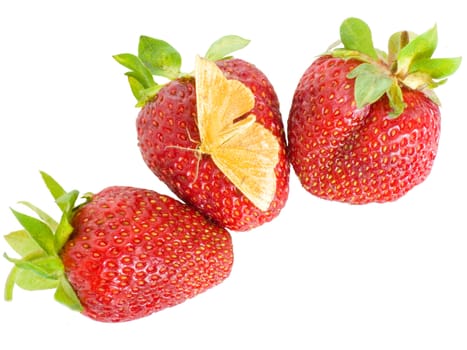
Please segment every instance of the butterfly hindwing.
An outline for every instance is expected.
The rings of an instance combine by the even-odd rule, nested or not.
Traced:
[[[250,89],[237,80],[228,80],[214,62],[197,57],[195,75],[196,83],[198,126],[200,133],[201,142],[206,142],[212,145],[219,142],[217,136],[225,129],[231,127],[235,119],[250,111],[254,106],[254,97]]]
[[[261,210],[266,211],[274,197],[276,190],[276,184],[275,167],[278,161],[278,157],[279,149],[277,141],[274,135],[260,124],[255,122],[249,128],[242,130],[233,136],[220,147],[216,148],[211,154],[213,161],[232,183],[256,206]]]

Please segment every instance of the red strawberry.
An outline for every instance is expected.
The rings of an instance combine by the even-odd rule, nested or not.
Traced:
[[[394,33],[389,42],[390,51],[388,55],[374,49],[369,28],[363,21],[350,17],[341,25],[341,38],[344,48],[337,48],[316,59],[303,75],[295,91],[288,122],[289,155],[291,163],[304,188],[311,193],[322,198],[356,204],[393,201],[401,197],[416,185],[424,181],[429,174],[437,152],[440,129],[440,113],[436,97],[431,89],[446,81],[437,81],[455,72],[461,62],[460,58],[431,59],[437,43],[436,27],[419,36],[404,32]]]
[[[129,321],[178,304],[222,282],[230,273],[233,261],[232,242],[228,232],[207,220],[196,210],[171,198],[149,190],[130,187],[109,187],[94,195],[86,194],[87,202],[75,207],[78,191],[65,192],[47,173],[42,177],[63,213],[59,224],[30,203],[23,203],[38,214],[39,219],[14,211],[15,216],[25,228],[5,236],[9,244],[21,255],[21,260],[4,256],[15,264],[7,281],[5,293],[7,299],[11,299],[14,284],[28,290],[56,288],[55,298],[60,302],[98,321],[109,322]]]
[[[245,46],[249,42],[236,36],[227,36],[214,43],[205,56],[207,60],[214,61],[227,79],[238,81],[254,96],[252,107],[226,125],[235,129],[247,115],[255,115],[255,122],[274,136],[278,151],[262,146],[263,137],[255,137],[249,130],[243,137],[237,136],[237,140],[243,139],[243,145],[230,147],[229,164],[234,172],[247,172],[242,178],[252,182],[253,187],[266,187],[258,191],[256,197],[266,197],[263,190],[270,190],[270,199],[263,202],[264,207],[255,202],[255,196],[248,196],[219,165],[213,154],[208,154],[201,135],[217,123],[207,117],[206,123],[200,123],[197,89],[193,75],[180,73],[181,56],[169,45],[163,41],[141,36],[138,56],[124,54],[115,56],[116,60],[131,70],[128,74],[131,87],[142,108],[137,119],[137,126],[139,146],[144,160],[150,169],[179,197],[222,226],[239,231],[249,230],[275,218],[284,206],[288,196],[289,165],[286,155],[285,135],[277,97],[273,88],[266,76],[253,65],[240,59],[224,58],[231,52]],[[250,168],[259,163],[260,152],[266,152],[262,160],[274,162],[270,176],[274,177],[273,182],[269,182]],[[171,80],[165,85],[157,85],[153,80],[153,75],[162,75]],[[208,140],[220,147],[224,145],[221,141],[223,135],[219,134]],[[220,87],[216,86],[203,87],[205,94],[215,94]],[[225,95],[220,103],[230,103],[236,96]],[[214,117],[222,121],[223,115],[213,106],[216,111]]]

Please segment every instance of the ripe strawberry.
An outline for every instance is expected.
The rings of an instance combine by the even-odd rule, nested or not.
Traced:
[[[250,196],[237,186],[218,165],[212,155],[204,152],[203,141],[200,136],[198,108],[199,99],[193,74],[184,74],[180,72],[181,58],[177,51],[165,42],[143,36],[140,40],[138,56],[123,54],[114,56],[117,61],[131,70],[127,73],[132,91],[139,102],[137,106],[142,107],[137,118],[137,129],[139,145],[144,161],[157,177],[165,183],[181,199],[199,209],[202,213],[222,226],[236,231],[245,231],[258,226],[275,218],[284,206],[288,197],[289,165],[287,160],[285,135],[277,97],[273,88],[266,76],[253,65],[243,60],[225,57],[226,55],[247,45],[248,41],[235,36],[223,37],[213,44],[205,56],[207,60],[215,62],[228,80],[237,80],[249,89],[254,97],[254,104],[247,114],[254,114],[257,122],[276,138],[277,152],[268,149],[262,152],[270,152],[262,159],[266,161],[278,158],[273,169],[273,182],[269,185],[264,185],[269,182],[262,178],[255,179],[255,186],[272,186],[272,196],[263,207],[254,203],[255,196]],[[263,139],[254,139],[247,134],[237,154],[231,154],[229,158],[236,158],[235,164],[230,164],[234,171],[245,170],[250,173],[243,178],[250,179],[257,174],[249,167],[261,161],[259,153]],[[154,82],[153,75],[161,75],[171,80],[165,85],[159,85]],[[246,115],[240,115],[231,123],[232,127],[237,126]],[[220,87],[211,85],[206,93],[214,92]],[[218,134],[211,142],[219,142],[223,135]],[[208,120],[204,128],[217,124],[213,121]],[[246,151],[250,152],[251,161],[242,155]],[[228,103],[231,96],[224,96],[222,103]],[[259,191],[255,197],[262,197],[264,193]],[[231,152],[236,153],[235,147],[231,147]],[[222,119],[223,115],[215,116]]]
[[[356,204],[393,201],[401,197],[416,185],[424,181],[429,174],[437,152],[440,129],[440,113],[436,96],[431,89],[446,81],[435,81],[454,73],[460,64],[461,58],[431,59],[437,40],[436,26],[420,36],[405,32],[395,33],[390,39],[388,56],[373,47],[370,29],[359,19],[349,18],[341,25],[341,38],[344,48],[337,48],[316,59],[304,73],[295,91],[288,122],[289,157],[292,165],[303,187],[309,192],[322,198]]]
[[[63,213],[59,223],[31,204],[23,202],[38,215],[40,219],[12,211],[24,228],[5,236],[6,240],[23,258],[15,259],[5,256],[14,266],[6,284],[5,295],[7,300],[11,299],[14,283],[27,290],[56,289],[55,299],[95,320],[106,322],[130,321],[178,304],[222,282],[230,273],[233,261],[232,242],[228,232],[207,220],[196,210],[171,198],[149,190],[130,187],[109,187],[94,195],[85,194],[86,202],[75,207],[78,191],[65,192],[48,174],[42,173],[45,182]]]

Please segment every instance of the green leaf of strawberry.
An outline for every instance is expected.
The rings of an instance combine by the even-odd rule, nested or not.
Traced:
[[[412,63],[416,62],[421,59],[430,58],[433,54],[436,48],[437,44],[437,28],[435,25],[434,27],[422,34],[416,37],[412,40],[407,43],[407,45],[401,48],[397,57],[397,65],[398,69],[397,74],[403,76],[407,74],[410,70]]]
[[[229,35],[222,37],[214,42],[210,47],[206,53],[205,58],[212,61],[215,61],[228,58],[228,55],[247,46],[250,41],[239,36],[233,35]]]
[[[130,70],[129,72],[125,73],[127,75],[131,90],[138,102],[137,106],[144,104],[149,99],[157,93],[161,86],[154,81],[153,76],[148,67],[146,67],[139,57],[132,54],[120,54],[113,56],[115,60]]]
[[[386,94],[388,98],[389,102],[389,106],[391,107],[391,112],[390,110],[389,115],[391,118],[395,118],[401,114],[404,110],[406,106],[406,105],[404,101],[402,90],[396,79],[394,79]]]
[[[123,53],[125,54],[114,55],[113,58],[119,63],[127,68],[131,70],[131,72],[125,73],[135,79],[141,84],[143,88],[148,88],[156,84],[152,74],[148,67],[146,67],[139,57],[132,54]]]
[[[79,311],[79,312],[83,311],[83,307],[80,301],[72,287],[66,277],[62,276],[58,281],[58,283],[54,297],[57,301],[67,306],[71,309],[75,311]]]
[[[36,212],[39,216],[54,233],[53,235],[54,239],[54,248],[58,253],[68,239],[73,230],[71,223],[72,215],[76,202],[79,196],[79,191],[74,190],[67,192],[49,175],[45,172],[41,172],[41,175],[44,182],[55,200],[55,202],[61,211],[63,213],[59,223],[57,223],[45,213],[44,213],[39,209],[29,204],[27,205]]]
[[[39,218],[43,221],[50,227],[52,231],[55,231],[58,225],[58,222],[56,221],[46,213],[39,208],[28,202],[24,201],[21,201],[17,204],[21,204],[27,207],[32,211],[37,214]]]
[[[125,53],[112,56],[116,61],[130,70],[126,73],[131,90],[137,101],[136,107],[141,107],[156,95],[163,85],[156,83],[153,76],[157,76],[167,78],[171,80],[183,75],[180,70],[182,62],[181,57],[177,50],[165,41],[145,36],[141,36],[139,41],[138,50],[138,56],[131,54]]]
[[[363,63],[358,66],[346,76],[351,79],[355,78],[355,98],[358,108],[363,108],[365,105],[373,103],[383,96],[388,91],[394,80],[388,76],[387,71],[381,69],[377,66],[367,63]]]
[[[10,258],[7,254],[4,254],[4,257],[9,261],[15,264],[15,266],[21,269],[33,272],[35,274],[45,279],[50,279],[55,280],[63,274],[63,266],[60,260],[57,256],[44,255],[37,257],[32,258],[28,257],[21,259]]]
[[[39,244],[24,230],[19,230],[10,233],[4,236],[4,237],[7,242],[18,254],[22,256],[26,256],[34,254],[36,255],[42,253],[43,251]]]
[[[40,170],[40,174],[42,178],[44,183],[52,196],[56,200],[62,196],[66,194],[66,192],[60,184],[56,181],[49,175],[46,173]],[[61,209],[63,208],[59,206]]]
[[[401,49],[405,47],[409,42],[411,40],[417,35],[411,32],[405,31],[399,31],[390,36],[388,43],[388,54],[387,58],[388,66],[392,69],[390,70],[395,72],[396,68],[397,70],[396,61],[398,56]]]
[[[148,68],[152,75],[165,77],[172,80],[177,78],[180,74],[181,63],[182,63],[181,57],[177,50],[172,47],[171,45],[164,41],[159,39],[155,39],[147,36],[141,36],[139,41],[138,52],[138,56],[144,66]]]
[[[373,44],[371,31],[369,27],[366,23],[361,20],[357,18],[349,18],[344,20],[340,28],[340,37],[345,49],[355,51],[361,54],[367,55],[377,61],[378,56]]]
[[[412,64],[408,73],[411,74],[418,72],[426,74],[434,79],[440,79],[445,78],[450,75],[454,74],[459,67],[462,61],[461,57],[456,57],[454,58],[432,58],[420,59],[416,61]]]
[[[16,268],[16,273],[14,279],[14,283],[24,290],[32,291],[41,290],[54,289],[58,287],[58,282],[54,277],[53,279],[41,276],[35,271],[22,268]]]
[[[55,253],[54,239],[53,232],[49,226],[42,221],[28,215],[19,212],[15,210],[11,209],[14,215],[20,223],[34,240],[46,253],[51,255]]]
[[[9,245],[22,257],[20,259],[12,258],[4,253],[4,257],[15,265],[8,278],[5,287],[5,300],[11,300],[15,284],[26,290],[37,290],[57,288],[64,283],[64,267],[58,255],[63,246],[68,239],[73,230],[70,221],[79,193],[75,190],[67,192],[48,174],[41,172],[42,178],[62,213],[60,222],[56,221],[40,209],[32,204],[24,201],[19,203],[34,211],[39,218],[30,216],[12,209],[13,214],[24,228],[4,236]],[[61,298],[64,304],[74,309],[82,310],[81,306],[76,303],[77,297],[68,295],[68,298]]]

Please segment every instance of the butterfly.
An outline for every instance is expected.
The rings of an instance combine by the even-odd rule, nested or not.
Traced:
[[[263,211],[267,211],[274,197],[276,189],[276,181],[275,168],[279,160],[279,144],[277,138],[261,124],[257,122],[255,114],[246,114],[254,108],[255,98],[251,90],[240,81],[226,78],[215,62],[196,56],[195,75],[197,106],[197,123],[200,136],[199,153],[210,155],[214,163],[231,182],[258,208]]]

